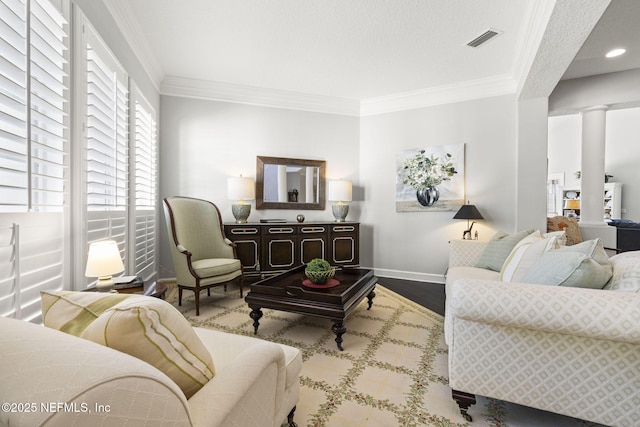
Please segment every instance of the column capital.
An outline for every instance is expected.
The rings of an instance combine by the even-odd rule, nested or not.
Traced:
[[[584,114],[585,113],[593,111],[607,111],[611,108],[610,107],[609,105],[597,105],[593,106],[587,107],[581,110],[580,112]]]

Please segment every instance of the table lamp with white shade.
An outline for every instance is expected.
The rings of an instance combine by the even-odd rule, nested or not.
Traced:
[[[352,182],[340,180],[329,181],[328,190],[328,199],[331,201],[336,201],[339,203],[332,205],[332,211],[335,218],[336,222],[344,222],[349,210],[349,205],[343,202],[352,201]]]
[[[113,240],[106,240],[97,242],[90,244],[87,261],[85,276],[90,277],[99,277],[95,288],[100,292],[110,292],[114,284],[112,276],[125,270],[117,243]]]
[[[251,205],[244,200],[253,200],[255,197],[255,189],[254,180],[251,178],[246,178],[241,175],[238,177],[232,177],[228,178],[227,186],[228,190],[228,200],[238,200],[238,203],[232,204],[232,212],[237,223],[246,223],[251,210]]]

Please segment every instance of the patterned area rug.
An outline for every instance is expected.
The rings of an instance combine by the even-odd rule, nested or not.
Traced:
[[[474,421],[470,425],[461,416],[457,406],[452,399],[447,376],[447,352],[443,337],[443,317],[436,314],[378,285],[371,310],[367,310],[366,298],[347,320],[342,352],[337,349],[330,321],[296,314],[264,309],[257,337],[297,347],[303,352],[303,369],[301,375],[301,395],[295,414],[295,420],[299,426],[360,426],[469,426],[473,427],[498,426],[583,426],[592,424],[570,418],[500,401],[478,397],[478,403],[469,409]],[[168,300],[174,304],[194,326],[206,327],[254,337],[250,310],[234,286],[226,293],[220,288],[211,291],[211,297],[201,294],[200,316],[195,316],[193,293],[185,292],[182,307],[177,307],[177,297],[168,296]]]

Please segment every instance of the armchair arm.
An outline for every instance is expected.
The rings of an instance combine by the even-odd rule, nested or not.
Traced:
[[[461,279],[453,283],[450,310],[453,324],[458,319],[487,324],[571,335],[619,342],[640,343],[640,294],[636,293],[530,284],[510,283],[483,280]]]
[[[192,255],[190,251],[189,251],[182,245],[178,244],[176,247],[177,250],[181,253],[189,257]]]

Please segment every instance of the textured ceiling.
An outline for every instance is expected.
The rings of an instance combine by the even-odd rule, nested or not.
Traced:
[[[640,68],[640,0],[613,0],[565,73],[562,79],[568,79],[613,72]],[[610,50],[617,47],[623,47],[627,49],[626,54],[617,58],[607,59],[602,57]]]
[[[493,79],[525,79],[520,73],[535,50],[532,41],[546,9],[555,5],[555,33],[543,41],[547,55],[541,62],[536,55],[538,81],[547,88],[528,92],[549,92],[563,73],[565,79],[640,67],[640,20],[640,0],[614,0],[571,64],[570,60],[593,27],[589,20],[598,17],[608,2],[603,0],[563,0],[559,3],[548,0],[191,0],[102,0],[122,9],[135,39],[144,40],[142,52],[150,51],[157,69],[156,78],[169,77],[314,95],[360,100],[415,92],[431,88],[444,88],[462,83],[489,82]],[[500,30],[502,34],[479,48],[470,48],[465,44],[489,28]],[[610,47],[623,44],[628,50],[627,55],[612,61],[602,57]]]

